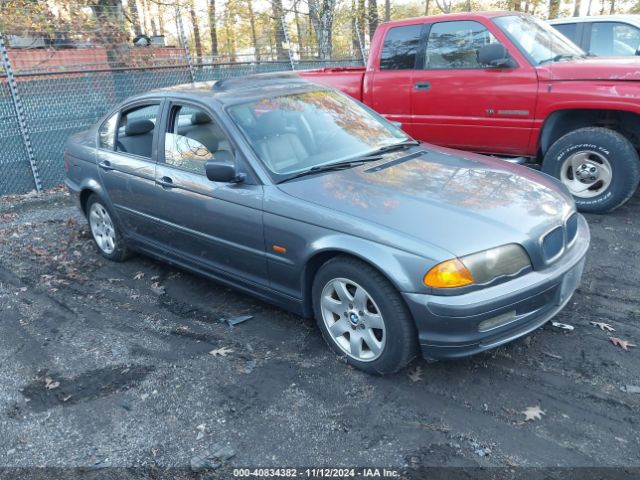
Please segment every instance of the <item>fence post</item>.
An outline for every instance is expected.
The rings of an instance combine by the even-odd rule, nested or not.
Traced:
[[[364,47],[364,43],[361,35],[361,31],[360,31],[358,19],[356,17],[355,22],[355,27],[357,35],[358,44],[360,49],[361,57],[365,66],[366,66],[368,62],[367,61],[366,55]]]
[[[185,35],[183,23],[179,5],[176,5],[175,12],[177,19],[180,40],[183,46],[188,67],[191,80],[192,83],[195,83],[195,79],[194,70],[191,58],[189,46],[188,42]]]
[[[287,49],[291,67],[291,70],[295,70],[295,66],[294,61],[292,54],[291,44],[290,43],[289,36],[286,24],[285,16],[283,15],[281,18],[282,27],[286,43],[288,48]]]
[[[4,40],[2,32],[0,30],[0,56],[2,60],[2,64],[7,76],[8,84],[11,95],[13,105],[17,115],[20,130],[24,146],[27,154],[31,169],[37,193],[42,191],[42,185],[28,129],[26,117],[18,91],[17,86]]]

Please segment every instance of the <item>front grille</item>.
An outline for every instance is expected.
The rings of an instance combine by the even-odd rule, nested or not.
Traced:
[[[544,257],[547,262],[551,261],[561,253],[563,249],[564,245],[564,231],[563,227],[557,227],[550,232],[545,235],[543,239],[542,246]]]
[[[544,261],[548,264],[556,260],[563,251],[571,246],[577,237],[578,230],[579,218],[577,213],[572,213],[567,219],[564,225],[555,228],[547,233],[542,239],[541,244]]]
[[[571,244],[576,237],[578,229],[578,217],[577,213],[573,213],[569,218],[566,223],[567,241],[567,245]]]

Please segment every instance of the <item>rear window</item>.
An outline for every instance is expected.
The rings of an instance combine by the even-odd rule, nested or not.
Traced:
[[[556,24],[552,25],[556,30],[575,43],[577,43],[577,24],[573,23],[566,24]]]
[[[416,56],[420,41],[420,34],[422,29],[422,25],[410,25],[408,26],[394,27],[389,30],[386,36],[381,54],[381,70],[410,70],[415,68]]]

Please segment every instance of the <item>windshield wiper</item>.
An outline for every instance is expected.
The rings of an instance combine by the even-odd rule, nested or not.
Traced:
[[[557,62],[561,60],[566,59],[570,60],[576,58],[584,58],[584,56],[582,55],[570,54],[562,53],[564,54],[559,54],[547,59],[541,60],[539,63],[539,65],[550,62],[553,63]]]
[[[420,142],[410,139],[394,144],[381,147],[363,156],[348,160],[311,167],[310,169],[300,172],[284,179],[277,183],[282,183],[305,176],[323,172],[347,169],[369,162],[380,160],[383,158],[382,155],[391,151],[420,144]]]
[[[368,162],[383,159],[380,155],[376,156],[369,156],[353,160],[337,162],[328,164],[315,166],[286,178],[277,183],[284,183],[290,180],[305,176],[324,172],[348,169]]]

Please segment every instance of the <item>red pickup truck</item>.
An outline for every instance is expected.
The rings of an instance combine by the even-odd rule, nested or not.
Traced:
[[[637,57],[617,58],[591,58],[551,27],[529,15],[511,12],[454,14],[402,20],[379,25],[373,39],[367,66],[359,68],[329,68],[300,72],[309,80],[337,88],[358,99],[390,120],[401,124],[403,129],[415,138],[443,146],[501,156],[515,161],[541,164],[543,171],[560,179],[571,191],[580,210],[590,212],[607,212],[621,205],[632,196],[640,181],[640,61]]]

